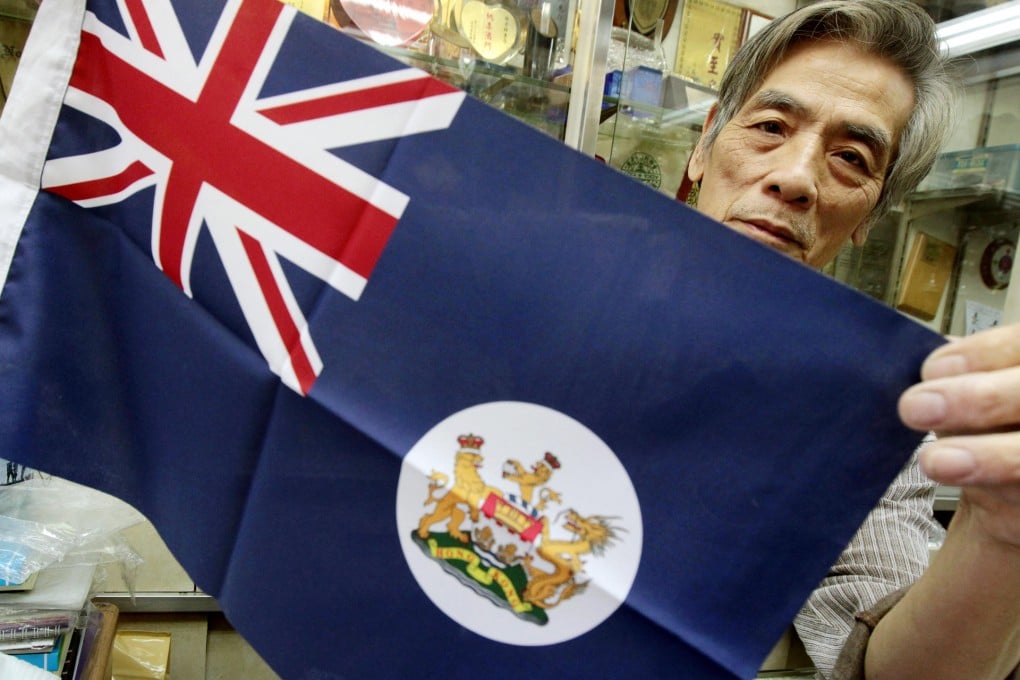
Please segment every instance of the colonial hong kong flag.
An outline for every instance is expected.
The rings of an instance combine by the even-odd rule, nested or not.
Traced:
[[[918,441],[895,418],[895,401],[939,338],[894,313],[720,226],[444,85],[273,0],[46,0],[40,8],[0,129],[0,456],[116,494],[145,512],[188,572],[279,674],[285,678],[544,676],[750,677]]]

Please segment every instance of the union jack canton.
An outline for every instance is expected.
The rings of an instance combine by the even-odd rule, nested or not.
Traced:
[[[268,96],[263,95],[264,85],[293,21],[311,21],[277,0],[228,0],[197,57],[170,0],[117,0],[120,27],[88,10],[65,104],[112,127],[120,141],[109,148],[47,160],[41,187],[88,208],[112,204],[153,186],[151,250],[154,263],[190,297],[192,258],[201,228],[206,224],[256,344],[273,372],[298,393],[307,394],[323,367],[308,324],[280,263],[281,256],[356,301],[408,203],[408,196],[328,150],[448,128],[464,99],[464,93],[413,68],[404,68]],[[267,179],[275,191],[265,191]]]

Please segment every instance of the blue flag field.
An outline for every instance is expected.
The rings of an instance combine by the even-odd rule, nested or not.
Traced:
[[[49,0],[41,4],[0,129],[0,456],[116,495],[143,511],[200,588],[216,597],[231,622],[283,678],[410,677],[750,677],[921,439],[899,424],[894,403],[940,338],[889,309],[736,234],[552,139],[274,0]]]

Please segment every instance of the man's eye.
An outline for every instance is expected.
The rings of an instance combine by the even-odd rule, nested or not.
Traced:
[[[862,155],[853,151],[843,151],[836,154],[842,159],[850,164],[865,168],[866,166],[866,161]]]
[[[776,121],[765,121],[757,124],[757,126],[760,130],[769,134],[781,134],[782,130],[782,127],[780,123]]]

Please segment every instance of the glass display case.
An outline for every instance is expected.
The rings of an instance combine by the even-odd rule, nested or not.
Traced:
[[[742,41],[766,24],[772,16],[796,8],[795,0],[752,0],[741,5],[714,0],[398,0],[284,0],[375,46],[464,90],[487,103],[636,178],[669,195],[674,195],[705,116],[715,99],[715,87],[730,58]]]
[[[577,149],[591,153],[594,149],[602,99],[607,43],[598,36],[608,35],[613,13],[612,0],[372,0],[284,0],[300,9],[329,23],[348,34],[372,44],[396,58],[460,88],[488,104],[526,122]]]
[[[958,57],[964,86],[958,109],[958,121],[932,172],[913,193],[876,229],[863,247],[846,246],[829,271],[835,277],[888,304],[939,333],[967,335],[987,327],[1020,320],[1013,266],[1020,214],[1020,54],[1020,1],[1004,2],[954,2],[922,3],[938,21],[945,48]]]
[[[797,8],[794,0],[769,0],[734,3],[717,0],[668,0],[662,4],[659,17],[653,25],[639,25],[636,13],[628,10],[617,12],[610,33],[606,69],[605,97],[595,151],[596,155],[612,166],[669,196],[675,196],[685,173],[687,159],[699,136],[706,115],[715,101],[719,79],[737,48],[775,16]]]

